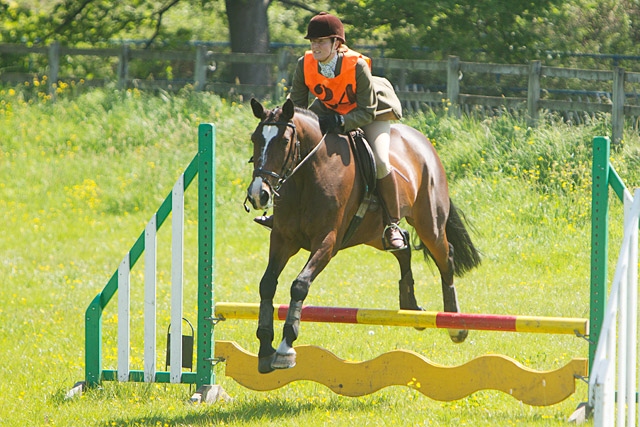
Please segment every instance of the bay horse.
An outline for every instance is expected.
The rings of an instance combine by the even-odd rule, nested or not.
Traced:
[[[257,100],[251,99],[252,112],[260,121],[251,137],[253,145],[253,179],[247,191],[247,199],[256,210],[264,210],[273,204],[273,222],[270,237],[268,264],[259,284],[260,302],[257,336],[260,344],[258,370],[262,373],[294,367],[296,354],[293,345],[299,334],[301,309],[311,284],[338,251],[356,245],[365,244],[383,251],[383,208],[368,209],[359,226],[345,244],[343,239],[351,221],[358,210],[365,191],[365,184],[358,175],[357,164],[346,136],[330,133],[322,135],[317,116],[311,111],[295,107],[290,99],[282,107],[266,110]],[[445,312],[459,312],[453,275],[459,276],[480,264],[480,257],[464,225],[461,215],[450,200],[444,168],[432,144],[422,133],[404,124],[392,124],[391,129],[390,159],[394,172],[400,177],[397,181],[402,216],[414,228],[426,257],[432,258],[440,272]],[[301,248],[309,251],[309,259],[291,285],[289,307],[283,330],[283,338],[277,350],[273,347],[274,331],[273,301],[279,276],[287,263]],[[396,257],[400,267],[399,298],[400,310],[423,310],[416,302],[411,264],[411,246],[391,253]],[[453,342],[463,342],[467,336],[468,330],[448,330]]]

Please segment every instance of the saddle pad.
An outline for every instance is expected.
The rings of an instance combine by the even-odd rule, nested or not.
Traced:
[[[369,144],[366,140],[362,131],[358,129],[354,131],[349,132],[349,139],[361,177],[368,188],[368,193],[370,194],[374,192],[376,187],[376,168],[375,159],[371,148]]]

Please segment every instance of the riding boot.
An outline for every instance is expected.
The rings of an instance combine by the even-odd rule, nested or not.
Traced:
[[[264,216],[259,216],[254,218],[254,222],[255,222],[269,229],[273,229],[273,215],[266,216],[262,215]]]
[[[395,175],[392,170],[386,177],[377,180],[378,191],[383,204],[386,208],[387,219],[385,228],[383,234],[383,246],[385,250],[394,251],[404,249],[409,245],[405,238],[405,233],[398,225],[401,215]]]

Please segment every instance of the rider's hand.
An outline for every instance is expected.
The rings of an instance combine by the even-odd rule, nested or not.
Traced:
[[[319,119],[319,123],[322,134],[333,133],[344,133],[344,117],[336,113],[332,113],[332,114],[320,116]]]

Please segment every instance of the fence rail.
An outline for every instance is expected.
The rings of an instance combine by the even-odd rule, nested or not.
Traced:
[[[457,115],[471,112],[474,108],[503,109],[523,111],[534,126],[542,110],[556,111],[578,120],[581,114],[611,113],[611,136],[614,143],[622,141],[625,117],[640,118],[640,105],[633,105],[626,101],[640,98],[635,92],[625,93],[625,86],[640,83],[640,73],[628,72],[619,67],[608,70],[577,69],[542,66],[539,60],[526,65],[464,62],[457,57],[449,57],[447,61],[414,60],[387,58],[373,58],[375,69],[380,75],[393,76],[399,98],[407,110],[412,111],[426,106],[437,107],[448,103],[450,114]],[[191,83],[197,91],[206,90],[222,94],[234,94],[279,100],[285,96],[284,83],[290,82],[290,74],[296,58],[286,48],[272,54],[222,53],[210,51],[208,46],[201,44],[189,50],[152,50],[131,48],[128,44],[118,48],[67,48],[55,42],[45,47],[32,47],[15,44],[0,44],[0,55],[28,56],[34,54],[47,56],[48,68],[34,73],[19,73],[0,69],[0,82],[12,84],[28,81],[40,73],[47,72],[49,85],[79,77],[60,75],[61,63],[75,56],[91,56],[115,59],[114,75],[85,83],[91,86],[103,85],[107,81],[115,81],[120,88],[129,87],[175,89]],[[219,82],[215,72],[219,64],[257,64],[264,64],[274,69],[275,85],[253,85]],[[466,74],[480,74],[487,81],[513,76],[527,81],[527,87],[518,88],[525,96],[488,95],[468,93],[464,83]],[[130,76],[130,63],[137,61],[170,61],[191,63],[189,74],[179,78],[162,80]],[[569,100],[553,99],[548,95],[553,92],[551,82],[559,79],[573,79],[604,84],[596,93],[596,102],[591,102],[589,94],[576,91],[566,91],[572,96]],[[443,82],[434,90],[427,84],[408,82],[409,74],[422,72],[438,75]]]

